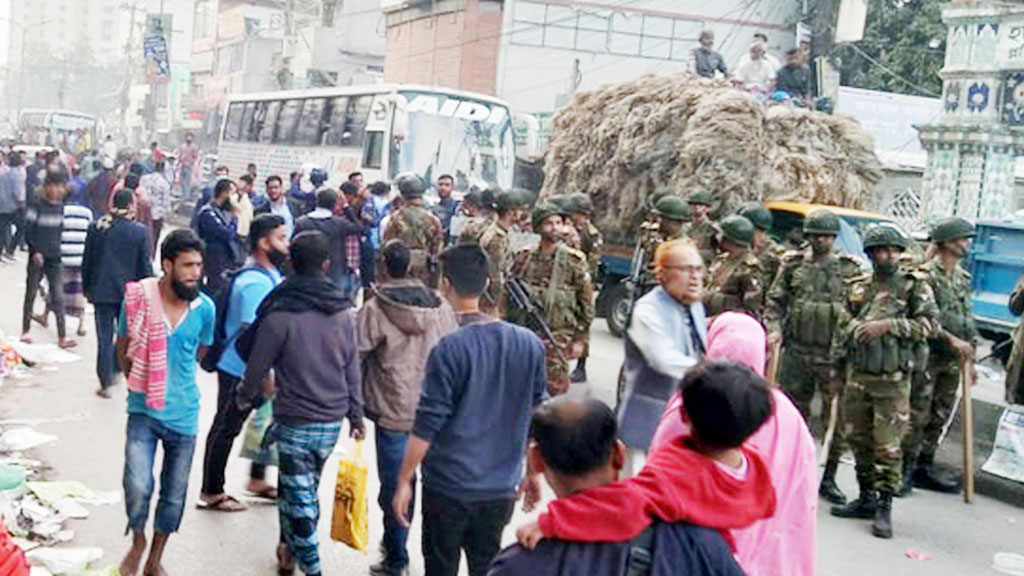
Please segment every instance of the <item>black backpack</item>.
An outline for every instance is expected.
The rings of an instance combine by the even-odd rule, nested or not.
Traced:
[[[217,365],[227,347],[233,339],[227,337],[225,326],[231,293],[236,280],[245,273],[251,271],[257,271],[274,280],[269,272],[258,266],[249,266],[230,272],[230,280],[221,291],[214,295],[214,300],[216,308],[216,319],[213,344],[209,347],[207,353],[200,362],[200,366],[204,371],[212,373],[217,371]],[[235,340],[240,335],[236,333]]]

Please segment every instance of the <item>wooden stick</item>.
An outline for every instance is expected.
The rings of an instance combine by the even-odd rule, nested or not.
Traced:
[[[819,466],[824,465],[827,461],[828,456],[835,432],[838,418],[838,409],[839,395],[836,395],[832,400],[831,404],[828,411],[829,417],[827,428],[822,443],[822,449],[819,455]]]
[[[771,345],[768,361],[765,373],[765,379],[774,386],[778,386],[778,383],[776,379],[780,360],[782,341],[777,341]]]
[[[964,503],[972,503],[974,495],[974,464],[973,443],[974,439],[973,432],[973,415],[971,391],[972,378],[970,373],[974,366],[970,359],[961,363],[961,385],[962,391],[961,420],[963,432],[964,488]]]

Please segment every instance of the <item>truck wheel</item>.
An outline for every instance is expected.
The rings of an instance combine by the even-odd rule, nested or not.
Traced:
[[[621,337],[626,330],[631,304],[627,290],[624,286],[619,285],[610,288],[607,298],[608,308],[606,319],[610,332],[617,337]]]

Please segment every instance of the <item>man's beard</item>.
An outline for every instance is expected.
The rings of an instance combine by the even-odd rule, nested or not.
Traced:
[[[284,266],[287,264],[289,256],[287,253],[280,252],[276,250],[273,250],[268,253],[268,258],[274,266],[276,268],[280,271],[283,270]]]
[[[565,240],[565,235],[553,232],[552,233],[540,232],[541,239],[547,242],[556,243]]]
[[[897,271],[898,267],[898,263],[895,261],[891,261],[885,264],[875,264],[874,269],[876,273],[881,276],[891,276]]]
[[[173,276],[171,282],[172,290],[178,298],[184,301],[190,302],[199,296],[200,289],[198,283],[192,286],[188,285]]]

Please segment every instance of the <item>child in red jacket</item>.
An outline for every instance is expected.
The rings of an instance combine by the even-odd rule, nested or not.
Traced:
[[[718,360],[705,362],[690,370],[681,383],[683,399],[682,417],[692,430],[691,435],[664,445],[651,453],[643,470],[634,478],[591,489],[551,502],[538,521],[521,526],[516,532],[520,544],[532,549],[543,537],[584,542],[615,542],[631,540],[655,521],[686,522],[720,530],[728,542],[734,545],[728,530],[742,528],[775,513],[775,494],[767,465],[756,452],[741,445],[770,417],[772,406],[770,391],[758,375],[739,363]]]

